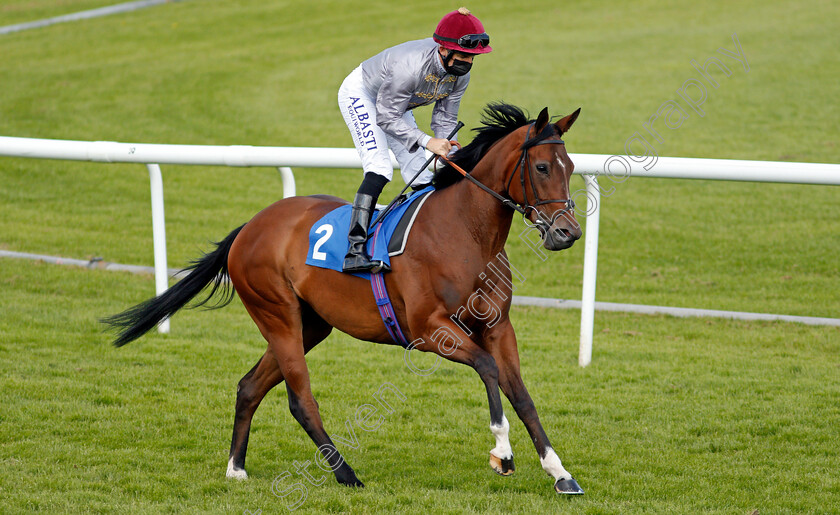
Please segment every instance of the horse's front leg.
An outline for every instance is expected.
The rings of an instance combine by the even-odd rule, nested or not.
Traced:
[[[496,340],[490,348],[499,369],[499,385],[525,426],[534,444],[540,459],[541,464],[546,473],[555,480],[554,488],[559,494],[579,495],[584,493],[572,476],[563,466],[557,454],[553,449],[540,421],[536,408],[521,378],[518,353],[515,335],[509,323],[503,329],[502,337]]]
[[[508,398],[520,418],[523,422],[536,448],[542,466],[546,473],[555,480],[555,490],[562,494],[583,494],[584,492],[570,474],[563,466],[560,459],[554,450],[542,426],[534,404],[518,372],[514,373],[509,370],[500,371],[500,387]]]
[[[499,370],[493,357],[474,342],[449,325],[449,320],[441,318],[438,324],[430,324],[437,329],[428,333],[414,348],[426,352],[433,352],[451,361],[468,365],[476,371],[484,383],[487,392],[491,423],[490,428],[496,439],[496,446],[490,452],[490,465],[500,475],[509,475],[514,472],[513,455],[508,437],[510,424],[504,415],[499,390]]]
[[[510,426],[506,417],[502,413],[502,419],[500,424],[495,424],[491,422],[490,429],[496,440],[496,446],[490,450],[490,456],[489,463],[492,469],[497,473],[501,475],[506,476],[513,474],[515,469],[512,450],[509,439],[509,432]]]

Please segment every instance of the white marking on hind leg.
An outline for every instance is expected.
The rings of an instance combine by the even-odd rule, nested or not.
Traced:
[[[545,457],[539,459],[543,468],[549,476],[553,477],[556,480],[572,478],[571,474],[563,467],[561,462],[554,450],[550,447],[548,447]]]
[[[228,463],[226,474],[226,477],[235,479],[240,480],[244,480],[249,477],[244,469],[238,469],[234,468],[233,461],[233,457],[231,457]]]
[[[490,429],[496,439],[496,447],[490,451],[491,454],[500,459],[509,459],[513,457],[512,450],[509,440],[509,422],[503,414],[502,418],[501,425],[490,425]]]

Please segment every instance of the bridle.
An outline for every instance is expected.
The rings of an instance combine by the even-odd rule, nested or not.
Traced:
[[[575,204],[571,198],[563,199],[540,200],[535,185],[530,164],[531,160],[528,151],[533,147],[545,144],[565,144],[562,139],[548,139],[554,135],[553,125],[548,123],[541,133],[535,137],[535,142],[529,144],[531,131],[535,126],[535,122],[529,126],[523,146],[521,155],[506,184],[506,190],[509,194],[511,185],[518,168],[524,200],[520,204],[511,198],[501,195],[485,185],[447,158],[441,157],[447,163],[473,183],[496,198],[506,206],[520,213],[528,225],[527,213],[533,209],[537,215],[537,221],[532,225],[548,230],[558,218],[574,210]],[[551,203],[565,203],[566,207],[553,215],[550,220],[546,220],[537,209],[538,206]],[[529,203],[528,194],[525,182],[525,171],[527,167],[530,182],[535,203]]]

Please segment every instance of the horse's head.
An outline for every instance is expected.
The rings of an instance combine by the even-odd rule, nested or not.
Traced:
[[[519,212],[540,231],[544,247],[550,250],[560,250],[570,247],[583,233],[574,216],[574,205],[569,190],[569,182],[574,166],[566,151],[562,136],[572,125],[578,116],[580,109],[553,124],[549,122],[548,108],[542,110],[536,121],[530,121],[524,111],[519,108],[502,102],[488,104],[482,120],[483,126],[475,129],[477,135],[472,142],[454,154],[454,158],[435,175],[434,185],[439,190],[456,183],[466,177],[507,206]],[[473,168],[474,173],[465,172],[462,167]]]
[[[548,109],[544,108],[535,122],[520,129],[516,134],[521,136],[520,157],[507,182],[508,196],[524,210],[523,214],[540,232],[544,247],[549,250],[558,251],[571,247],[582,235],[582,230],[574,215],[574,203],[571,198],[569,183],[574,166],[566,151],[562,136],[572,125],[579,115],[580,109],[552,124],[549,121]]]

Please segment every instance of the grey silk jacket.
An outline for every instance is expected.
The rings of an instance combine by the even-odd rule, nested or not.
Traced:
[[[372,98],[376,99],[377,124],[388,134],[402,141],[410,152],[426,144],[430,138],[425,132],[406,123],[402,118],[406,111],[435,102],[430,124],[436,138],[445,138],[456,125],[460,102],[469,82],[469,74],[459,77],[446,73],[439,57],[438,44],[431,38],[422,40],[410,41],[387,49],[362,63],[363,85]]]

